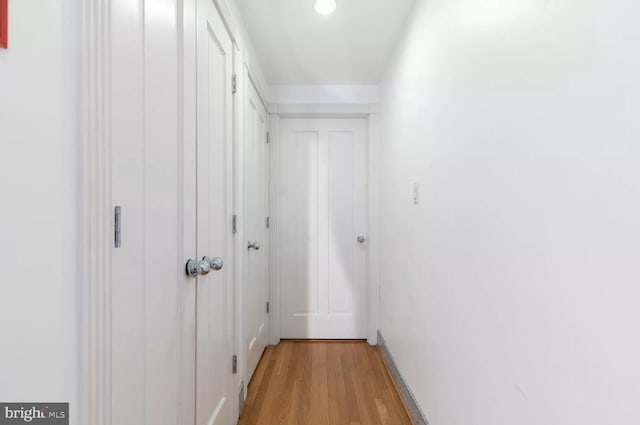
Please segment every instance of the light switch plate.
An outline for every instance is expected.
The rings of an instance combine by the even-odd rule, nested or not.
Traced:
[[[419,205],[420,203],[420,183],[418,182],[414,182],[413,185],[413,201],[414,205]]]

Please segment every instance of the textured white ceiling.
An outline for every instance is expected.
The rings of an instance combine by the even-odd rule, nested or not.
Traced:
[[[314,0],[235,0],[257,54],[268,84],[377,84],[406,22],[415,0],[338,0],[338,9],[332,15],[323,16],[316,13],[313,6]]]

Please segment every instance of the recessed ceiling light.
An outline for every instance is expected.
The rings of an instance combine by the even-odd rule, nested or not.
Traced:
[[[336,10],[337,6],[337,4],[336,0],[316,0],[314,5],[316,12],[320,14],[327,15],[332,13]]]

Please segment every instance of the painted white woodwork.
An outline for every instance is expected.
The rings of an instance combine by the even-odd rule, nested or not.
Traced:
[[[640,57],[638,53],[640,2],[633,0],[607,1],[503,1],[435,0],[420,1],[381,88],[380,210],[381,220],[381,330],[397,363],[431,423],[452,425],[625,424],[640,423],[640,340],[638,336],[640,287],[640,119]],[[420,205],[412,203],[413,183],[420,183]]]
[[[178,70],[182,80],[183,91],[178,103],[178,112],[182,111],[182,127],[178,134],[182,139],[182,152],[178,151],[178,157],[182,156],[183,171],[182,196],[179,200],[182,204],[182,216],[183,244],[180,250],[184,253],[179,264],[184,264],[187,259],[197,259],[197,164],[195,159],[197,152],[197,85],[194,77],[197,71],[197,41],[195,36],[197,28],[197,0],[182,0],[182,68]],[[181,425],[196,424],[196,355],[197,324],[196,319],[196,302],[197,292],[192,279],[182,288],[183,298],[181,338],[181,374],[182,380],[180,388],[182,403],[182,411],[176,422]]]
[[[195,3],[166,0],[133,3],[123,0],[110,2],[110,50],[109,54],[111,99],[110,117],[112,206],[119,205],[122,209],[121,248],[112,248],[111,315],[111,399],[107,420],[113,423],[160,424],[191,423],[195,422],[195,312],[196,280],[186,276],[184,266],[187,259],[195,257],[195,138],[192,130],[195,120],[194,77],[184,79],[184,75],[195,75],[194,46],[189,37],[194,31]]]
[[[238,16],[234,12],[233,5],[234,7],[235,0],[212,0],[216,7],[218,13],[224,24],[232,43],[236,43],[238,38],[238,34],[239,30],[238,23],[242,24],[242,20],[238,21]]]
[[[300,105],[337,104],[341,105],[356,104],[374,104],[379,102],[379,87],[376,85],[343,85],[276,85],[268,86],[267,90],[269,94],[269,101],[275,104],[293,104]]]
[[[259,250],[245,248],[245,268],[243,288],[244,318],[243,346],[246,359],[245,382],[249,381],[268,342],[268,316],[266,310],[266,303],[269,299],[268,274],[269,244],[269,236],[266,225],[266,219],[268,215],[269,160],[266,140],[268,128],[268,114],[253,84],[247,79],[245,95],[244,135],[243,146],[243,169],[244,173],[243,184],[244,212],[243,216],[244,242],[257,242],[260,246]]]
[[[266,81],[253,44],[247,32],[245,23],[237,5],[237,0],[214,0],[236,47],[238,51],[238,60],[235,67],[239,80],[239,91],[244,84],[244,75],[242,71],[246,68],[249,73],[249,77],[259,93],[265,102],[267,98],[265,89],[267,86]],[[242,111],[238,116],[241,122],[242,115]]]
[[[237,378],[231,375],[231,358],[235,344],[234,308],[239,297],[234,296],[231,221],[233,198],[233,170],[231,88],[233,46],[228,34],[231,16],[223,24],[213,2],[191,0],[133,4],[118,0],[104,8],[87,5],[87,22],[100,22],[100,26],[87,25],[86,30],[97,35],[87,39],[87,73],[93,77],[85,85],[97,94],[85,101],[89,112],[88,132],[96,130],[97,153],[93,147],[87,174],[93,188],[110,190],[107,180],[113,185],[113,199],[93,189],[88,208],[106,222],[105,231],[97,242],[112,245],[112,207],[121,204],[123,213],[122,248],[112,250],[119,263],[113,265],[117,280],[114,284],[96,259],[102,251],[98,248],[88,259],[96,283],[90,297],[93,302],[90,359],[92,370],[90,400],[93,421],[116,421],[120,423],[168,423],[173,417],[181,423],[230,424],[238,413]],[[206,255],[224,257],[225,269],[195,280],[184,276],[184,262],[189,258],[199,259]],[[236,57],[248,59],[248,53],[236,50]],[[113,172],[104,158],[114,159]],[[96,174],[95,165],[106,172]],[[148,271],[159,261],[158,269]],[[161,405],[157,412],[150,406]],[[163,289],[154,294],[155,286]]]
[[[279,117],[286,118],[308,118],[310,117],[319,118],[323,117],[328,118],[368,118],[369,115],[377,112],[377,104],[346,104],[332,103],[310,104],[288,104],[271,104],[271,112],[277,113]]]
[[[367,176],[368,190],[368,225],[367,246],[368,250],[367,265],[367,321],[367,340],[370,345],[377,345],[379,325],[379,268],[381,259],[380,252],[380,197],[380,154],[379,156],[381,130],[377,105],[372,105],[372,112],[368,117],[368,138],[367,143],[368,172]]]
[[[281,282],[281,338],[367,338],[366,266],[367,243],[358,243],[358,236],[367,237],[367,133],[366,119],[335,118],[331,119],[281,119],[280,126],[278,208],[279,215],[278,264]]]
[[[233,102],[232,97],[233,45],[213,2],[209,0],[198,0],[197,5],[197,227],[197,260],[205,256],[222,258],[226,263],[223,269],[197,278],[197,358],[196,385],[196,425],[231,425],[237,412],[237,400],[231,366],[234,343],[234,318],[232,221],[233,209]]]
[[[279,212],[278,191],[280,171],[279,163],[280,131],[280,115],[271,113],[269,119],[269,124],[271,141],[270,152],[270,161],[269,210],[271,218],[270,228],[269,277],[270,312],[269,317],[269,345],[276,345],[280,343],[281,334],[280,317],[281,319],[280,275],[278,260],[280,258],[279,249],[278,237],[280,225],[279,222]]]
[[[244,267],[246,247],[243,235],[243,228],[242,221],[238,219],[243,213],[242,189],[243,185],[243,162],[242,142],[244,135],[244,104],[241,99],[244,94],[245,81],[240,71],[240,77],[237,81],[237,90],[233,97],[233,111],[234,115],[233,132],[233,168],[234,198],[235,232],[233,236],[234,274],[233,286],[234,300],[234,352],[238,357],[238,370],[234,382],[235,394],[242,393],[242,397],[246,399],[245,392],[246,388],[243,388],[244,367],[245,357],[243,353],[243,325],[244,319],[243,294]],[[242,53],[235,43],[233,56],[234,72],[238,76],[238,70],[243,70],[242,59]],[[238,401],[238,417],[241,407]]]
[[[108,110],[111,105],[110,68],[102,64],[109,53],[109,28],[104,17],[110,15],[110,6],[97,0],[84,1],[77,16],[80,22],[79,50],[76,54],[80,60],[80,77],[77,81],[79,92],[79,149],[82,153],[80,162],[82,173],[78,184],[82,208],[82,219],[80,223],[81,261],[80,273],[82,285],[78,287],[77,296],[81,305],[83,329],[80,333],[82,360],[78,365],[81,371],[82,415],[78,415],[78,423],[89,423],[97,425],[109,424],[112,410],[111,397],[111,360],[111,246],[114,240],[113,229],[111,181],[111,156],[105,153],[111,151],[111,146]],[[100,24],[87,25],[88,21]]]
[[[256,60],[251,41],[246,34],[244,24],[238,11],[235,0],[214,0],[234,43],[234,71],[237,76],[237,91],[234,97],[234,209],[237,216],[236,231],[234,238],[234,279],[235,321],[234,325],[235,333],[235,352],[238,356],[238,373],[235,380],[236,390],[235,395],[239,391],[241,382],[245,382],[244,388],[246,392],[248,382],[245,377],[246,361],[244,338],[243,334],[244,324],[244,279],[247,241],[244,237],[244,218],[243,195],[244,161],[243,156],[245,89],[249,85],[254,84],[262,100],[266,102],[264,78],[262,74],[260,65]]]

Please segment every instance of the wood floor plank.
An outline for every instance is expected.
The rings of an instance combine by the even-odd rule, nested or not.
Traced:
[[[363,341],[283,341],[277,346],[267,348],[248,387],[248,396],[238,425],[412,425],[376,348]]]

